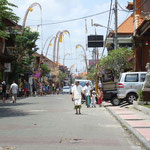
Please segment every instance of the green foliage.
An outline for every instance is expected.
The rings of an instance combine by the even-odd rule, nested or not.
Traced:
[[[59,73],[58,78],[60,82],[63,82],[64,80],[67,76],[67,74],[66,74],[61,71],[59,71]]]
[[[41,77],[43,77],[50,73],[50,71],[47,65],[45,64],[41,64],[40,69],[41,67]]]
[[[1,38],[5,38],[5,39],[9,37],[9,35],[6,31],[6,28],[4,24],[3,23],[3,19],[7,19],[17,23],[19,19],[20,18],[15,15],[17,14],[14,14],[12,9],[10,8],[13,7],[17,7],[17,6],[11,3],[10,3],[6,0],[0,0],[0,36]]]
[[[90,68],[88,72],[88,79],[92,81],[94,81],[96,76],[96,69],[94,68]]]
[[[117,50],[113,50],[110,52],[109,52],[108,56],[102,58],[102,60],[100,60],[99,65],[101,67],[107,70],[111,70],[113,74],[116,79],[119,77],[120,73],[125,72],[127,70],[131,69],[132,67],[132,61],[130,61],[133,55],[133,50],[132,50],[125,48],[118,48]]]
[[[142,94],[142,90],[141,88],[138,92],[138,101],[142,101],[143,99]]]
[[[37,40],[39,35],[38,32],[31,32],[29,28],[24,28],[21,34],[20,35],[19,31],[14,31],[14,35],[13,33],[11,36],[12,41],[15,43],[15,49],[13,51],[12,55],[15,59],[15,60],[12,64],[12,68],[15,74],[22,73],[31,72],[31,66],[30,66],[33,61],[34,61],[34,57],[31,55],[34,53],[38,50],[36,43]]]

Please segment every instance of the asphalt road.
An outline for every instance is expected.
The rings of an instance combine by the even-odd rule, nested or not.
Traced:
[[[0,150],[7,150],[11,149],[18,150],[142,150],[138,142],[118,123],[104,107],[86,108],[84,104],[82,107],[81,115],[75,115],[75,111],[73,108],[74,106],[70,95],[48,95],[50,96],[36,97],[30,97],[22,100],[18,100],[16,104],[8,103],[4,104],[0,104]]]

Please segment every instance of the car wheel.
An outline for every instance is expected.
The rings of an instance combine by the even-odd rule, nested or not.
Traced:
[[[121,101],[116,97],[112,99],[111,102],[113,106],[117,106],[121,104],[120,103]]]
[[[131,104],[132,104],[134,103],[132,102],[137,100],[137,98],[136,94],[132,93],[130,94],[128,94],[126,98],[127,102]]]

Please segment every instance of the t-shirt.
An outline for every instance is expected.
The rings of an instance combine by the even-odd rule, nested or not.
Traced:
[[[81,98],[82,86],[80,85],[76,86],[75,84],[72,89],[72,93],[74,93],[74,99],[80,99]]]
[[[11,89],[13,94],[17,94],[18,89],[18,85],[15,83],[14,82],[11,86]]]
[[[90,85],[88,86],[86,85],[83,90],[85,91],[85,95],[88,96],[92,95],[91,94],[90,92],[91,90],[91,86]]]
[[[6,85],[4,84],[2,84],[2,93],[6,93]]]

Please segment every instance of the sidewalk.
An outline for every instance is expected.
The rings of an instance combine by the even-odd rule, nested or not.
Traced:
[[[143,112],[144,108],[142,110],[142,106],[141,106],[139,111],[138,106],[130,105],[122,107],[118,106],[113,106],[109,103],[104,102],[104,108],[105,106],[107,110],[122,124],[134,135],[147,150],[150,150],[150,115],[146,113],[148,112]]]

